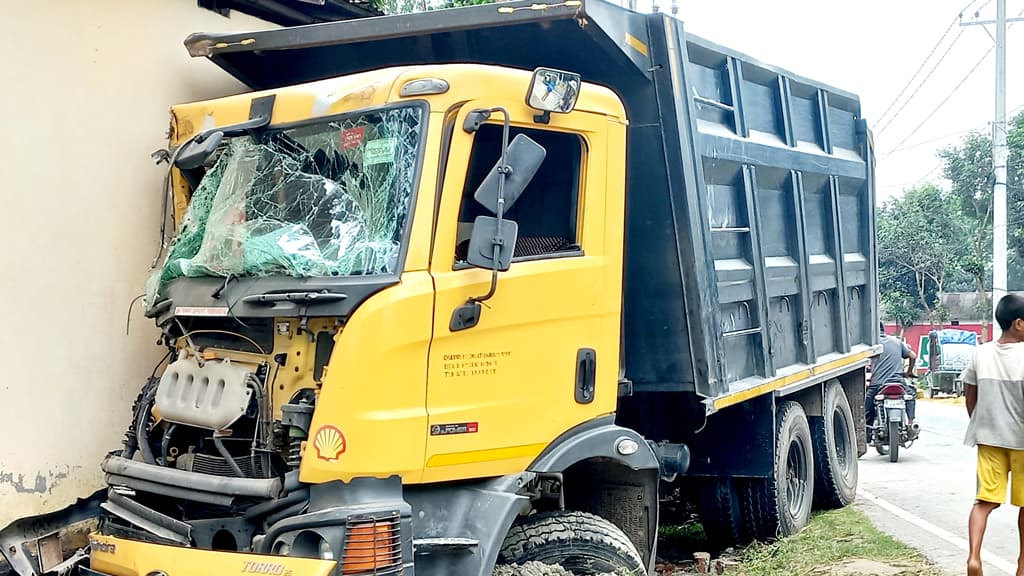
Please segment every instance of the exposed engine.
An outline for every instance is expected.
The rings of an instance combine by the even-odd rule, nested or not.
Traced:
[[[134,427],[139,452],[144,462],[201,473],[242,478],[268,478],[281,475],[299,464],[302,443],[306,437],[313,409],[313,391],[309,390],[281,407],[282,418],[274,421],[267,390],[267,376],[271,371],[268,363],[250,364],[214,357],[207,359],[185,351],[178,359],[168,365],[160,379],[151,381],[137,403]]]
[[[267,524],[305,504],[309,493],[298,485],[297,472],[313,414],[317,382],[333,346],[332,331],[312,331],[284,322],[263,333],[262,344],[238,334],[223,332],[253,344],[251,348],[229,342],[180,336],[172,340],[182,345],[170,347],[171,360],[159,378],[151,378],[143,388],[133,410],[133,419],[122,452],[108,457],[103,466],[112,496],[103,506],[109,514],[107,527],[115,532],[144,530],[146,538],[194,544],[204,548],[246,549]]]

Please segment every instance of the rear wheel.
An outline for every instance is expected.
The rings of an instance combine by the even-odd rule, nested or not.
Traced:
[[[888,423],[889,449],[889,458],[890,462],[894,463],[898,461],[900,444],[899,427],[899,421],[890,420]]]
[[[510,573],[509,566],[535,562],[560,566],[575,576],[589,576],[609,573],[627,576],[646,576],[646,568],[638,552],[627,536],[616,526],[604,518],[588,513],[572,511],[558,511],[533,515],[512,527],[507,536],[498,557],[498,565],[502,574]]]
[[[814,492],[814,457],[809,425],[803,408],[797,402],[787,401],[779,405],[776,416],[775,467],[773,476],[766,479],[745,480],[744,515],[750,534],[761,540],[793,535],[802,530],[809,520]]]
[[[846,394],[838,382],[830,382],[825,387],[824,394],[823,417],[811,419],[810,424],[814,447],[815,480],[814,500],[818,507],[826,509],[844,507],[854,500],[858,481],[857,452],[853,415]]]
[[[698,492],[700,497],[699,508],[700,520],[709,541],[714,546],[722,548],[738,544],[745,544],[748,539],[743,532],[743,504],[739,487],[736,480],[729,478],[710,478],[699,480]]]

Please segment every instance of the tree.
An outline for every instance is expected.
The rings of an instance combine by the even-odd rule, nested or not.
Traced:
[[[983,338],[987,339],[988,328],[992,307],[990,300],[991,278],[993,204],[993,173],[990,137],[980,132],[972,132],[963,138],[959,144],[942,149],[938,155],[943,164],[943,175],[951,184],[950,193],[956,200],[967,222],[965,230],[969,250],[961,264],[963,271],[972,278],[979,302],[978,314],[983,320]],[[1009,121],[1007,141],[1009,149],[1008,172],[1008,245],[1010,253],[1008,265],[1011,279],[1020,281],[1024,258],[1024,194],[1024,112]]]
[[[921,308],[917,298],[906,292],[899,290],[883,290],[881,297],[881,302],[884,316],[893,320],[897,323],[900,328],[901,335],[904,328],[912,325],[921,315]]]
[[[943,161],[943,174],[952,184],[950,193],[955,199],[968,223],[965,228],[968,250],[963,260],[963,270],[973,278],[980,308],[976,311],[982,319],[982,338],[987,339],[988,327],[991,307],[989,294],[991,273],[993,206],[991,140],[975,131],[962,139],[960,145],[945,148],[939,152],[939,158]]]
[[[385,13],[389,15],[428,11],[433,10],[492,3],[496,0],[373,0],[375,6]]]
[[[917,319],[904,295],[914,294],[922,312],[932,326],[944,319],[945,312],[941,304],[941,296],[948,283],[959,274],[968,254],[962,241],[964,218],[955,199],[934,185],[930,184],[906,190],[903,196],[886,202],[878,211],[878,247],[884,304],[887,313],[901,321]],[[910,286],[909,290],[886,290],[885,284],[899,283],[901,276]]]

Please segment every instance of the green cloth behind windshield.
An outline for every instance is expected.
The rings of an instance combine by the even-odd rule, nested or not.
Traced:
[[[340,120],[275,132],[258,141],[250,137],[232,138],[197,187],[162,268],[155,272],[147,287],[147,303],[151,306],[160,290],[176,277],[275,276],[314,277],[396,273],[416,172],[422,131],[422,108],[416,105],[356,114]]]

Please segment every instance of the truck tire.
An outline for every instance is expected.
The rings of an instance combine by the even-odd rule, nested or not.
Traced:
[[[498,557],[498,565],[519,565],[531,562],[559,565],[577,576],[594,575],[610,573],[632,576],[645,576],[647,572],[644,563],[636,549],[627,536],[616,526],[604,518],[588,513],[573,511],[557,511],[532,515],[512,527],[505,539]]]
[[[775,457],[774,473],[770,478],[744,479],[744,516],[748,533],[756,539],[767,540],[789,536],[797,533],[806,526],[812,509],[814,490],[814,452],[807,417],[801,405],[792,401],[785,401],[778,406],[776,414]]]
[[[845,507],[855,499],[858,480],[857,451],[857,442],[853,414],[844,390],[838,382],[826,383],[824,391],[823,416],[810,419],[810,427],[814,449],[815,477],[814,503],[820,509],[831,509]]]
[[[746,544],[749,540],[744,532],[743,513],[743,505],[739,487],[734,479],[726,478],[707,478],[700,480],[697,488],[699,499],[699,515],[702,526],[710,544],[714,547],[722,549],[739,544]]]

